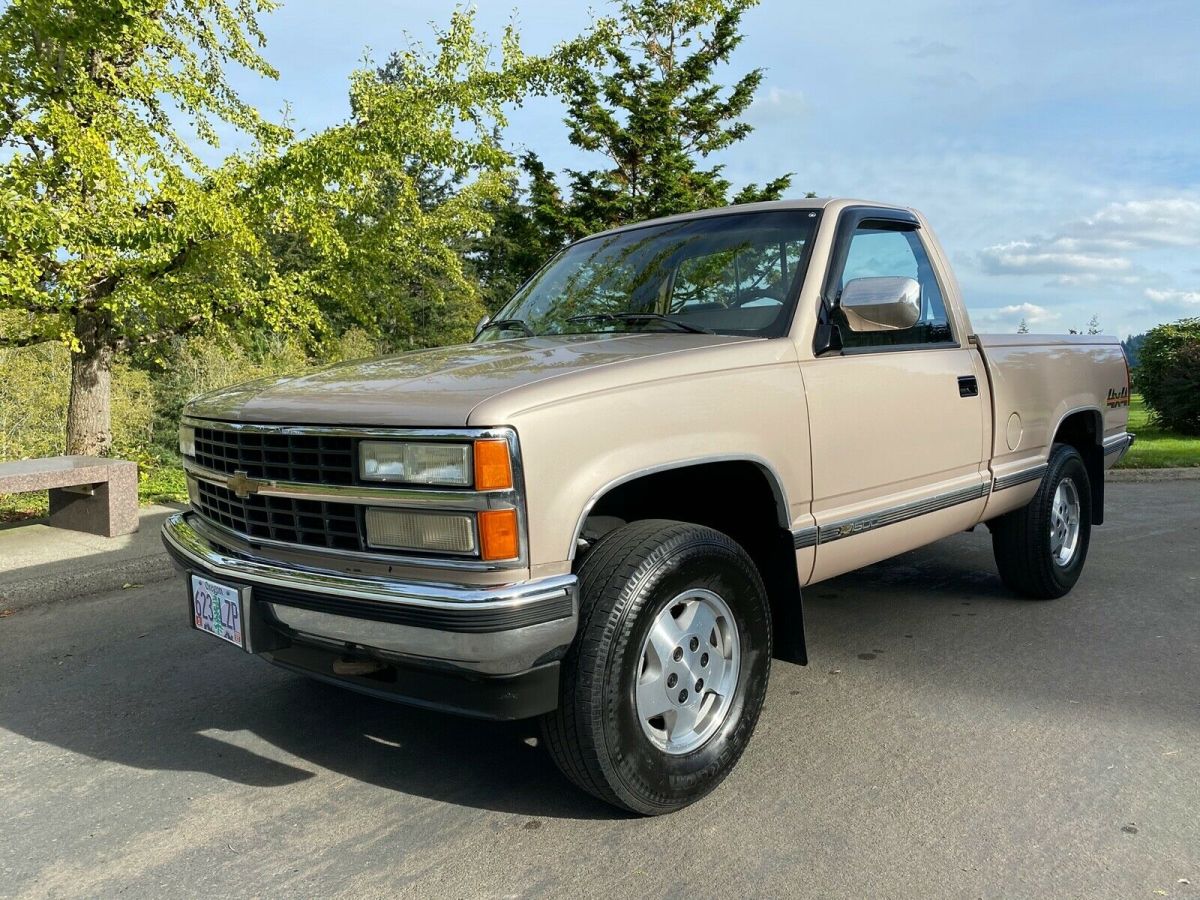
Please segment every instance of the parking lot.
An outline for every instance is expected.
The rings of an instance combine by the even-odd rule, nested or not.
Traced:
[[[25,610],[0,620],[0,896],[494,896],[1089,897],[1200,897],[1200,482],[1109,485],[1109,523],[1095,532],[1085,577],[1068,598],[1044,604],[1016,601],[999,585],[984,528],[810,589],[805,595],[811,666],[776,663],[762,720],[743,762],[714,795],[679,814],[651,820],[623,816],[571,788],[537,744],[534,723],[488,724],[415,711],[316,684],[269,666],[189,629],[181,579]]]

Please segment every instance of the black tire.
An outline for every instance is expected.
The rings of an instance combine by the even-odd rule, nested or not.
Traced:
[[[667,520],[647,520],[626,525],[608,534],[593,548],[580,569],[580,630],[562,665],[559,707],[542,719],[544,741],[557,766],[577,786],[616,807],[646,815],[664,814],[687,806],[711,792],[733,768],[751,737],[766,693],[771,659],[771,623],[767,596],[759,573],[745,551],[728,536],[709,528]],[[658,614],[675,598],[692,587],[712,590],[727,603],[737,626],[740,664],[728,711],[717,730],[697,748],[684,754],[669,754],[652,743],[638,720],[635,693],[643,643]]]
[[[1036,494],[1027,506],[998,518],[992,525],[993,548],[1001,579],[1008,588],[1025,598],[1043,600],[1058,598],[1068,593],[1079,579],[1085,562],[1090,542],[1092,508],[1090,483],[1086,467],[1078,451],[1073,446],[1058,444],[1052,448],[1047,471]],[[1071,480],[1077,492],[1080,509],[1079,534],[1074,553],[1065,565],[1060,563],[1052,551],[1051,533],[1054,499],[1059,486],[1066,478]]]

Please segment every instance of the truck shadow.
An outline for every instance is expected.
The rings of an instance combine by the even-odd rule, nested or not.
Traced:
[[[0,749],[5,745],[3,730],[95,759],[147,771],[201,773],[256,788],[282,788],[332,773],[359,783],[331,794],[331,802],[387,803],[367,786],[431,800],[534,817],[585,819],[618,819],[622,814],[570,785],[539,745],[537,722],[485,722],[406,707],[303,678],[248,656],[187,628],[182,585],[172,581],[91,601],[25,610],[0,621]],[[188,792],[216,789],[190,784]]]
[[[559,773],[537,740],[536,722],[488,723],[411,709],[303,679],[232,650],[185,627],[183,585],[172,582],[63,607],[32,609],[0,621],[0,729],[100,760],[146,770],[197,772],[256,788],[278,788],[334,773],[356,783],[331,790],[331,803],[392,803],[369,786],[412,797],[532,817],[608,820],[622,815],[575,788]],[[1078,711],[1120,704],[1146,715],[1194,724],[1198,660],[1163,654],[1154,640],[1186,618],[1187,597],[1172,592],[1189,574],[1163,566],[1155,591],[1138,586],[1144,575],[1093,545],[1094,560],[1075,594],[1050,604],[1015,601],[995,576],[985,531],[954,538],[811,588],[805,595],[811,664],[807,670],[777,667],[768,708],[820,688],[819,682],[831,668],[852,668],[957,702],[999,699],[1016,710],[1050,707]],[[1116,530],[1104,538],[1111,547],[1124,539]]]

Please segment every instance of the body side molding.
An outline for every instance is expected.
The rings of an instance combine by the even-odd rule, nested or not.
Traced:
[[[841,520],[825,525],[805,528],[793,532],[793,538],[796,548],[825,544],[844,538],[863,533],[984,497],[990,494],[992,487],[988,481],[939,494],[919,500],[886,508],[873,513]]]
[[[997,491],[1009,488],[1042,478],[1049,467],[1047,463],[1043,463],[1036,466],[996,478],[993,490]]]

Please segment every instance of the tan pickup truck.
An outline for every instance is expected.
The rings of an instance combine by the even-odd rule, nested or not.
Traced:
[[[657,220],[588,237],[559,252],[467,345],[406,353],[218,391],[189,403],[180,432],[192,509],[166,521],[163,541],[186,574],[193,626],[296,672],[403,702],[492,718],[542,717],[544,743],[563,772],[580,787],[616,805],[648,815],[678,809],[711,791],[732,768],[749,740],[765,697],[771,657],[805,662],[801,588],[984,523],[991,529],[999,575],[1015,596],[1045,600],[1064,595],[1081,575],[1093,525],[1103,522],[1105,472],[1127,448],[1128,372],[1119,342],[1106,336],[976,335],[946,257],[922,216],[910,209],[851,200],[803,200],[729,208]]]

